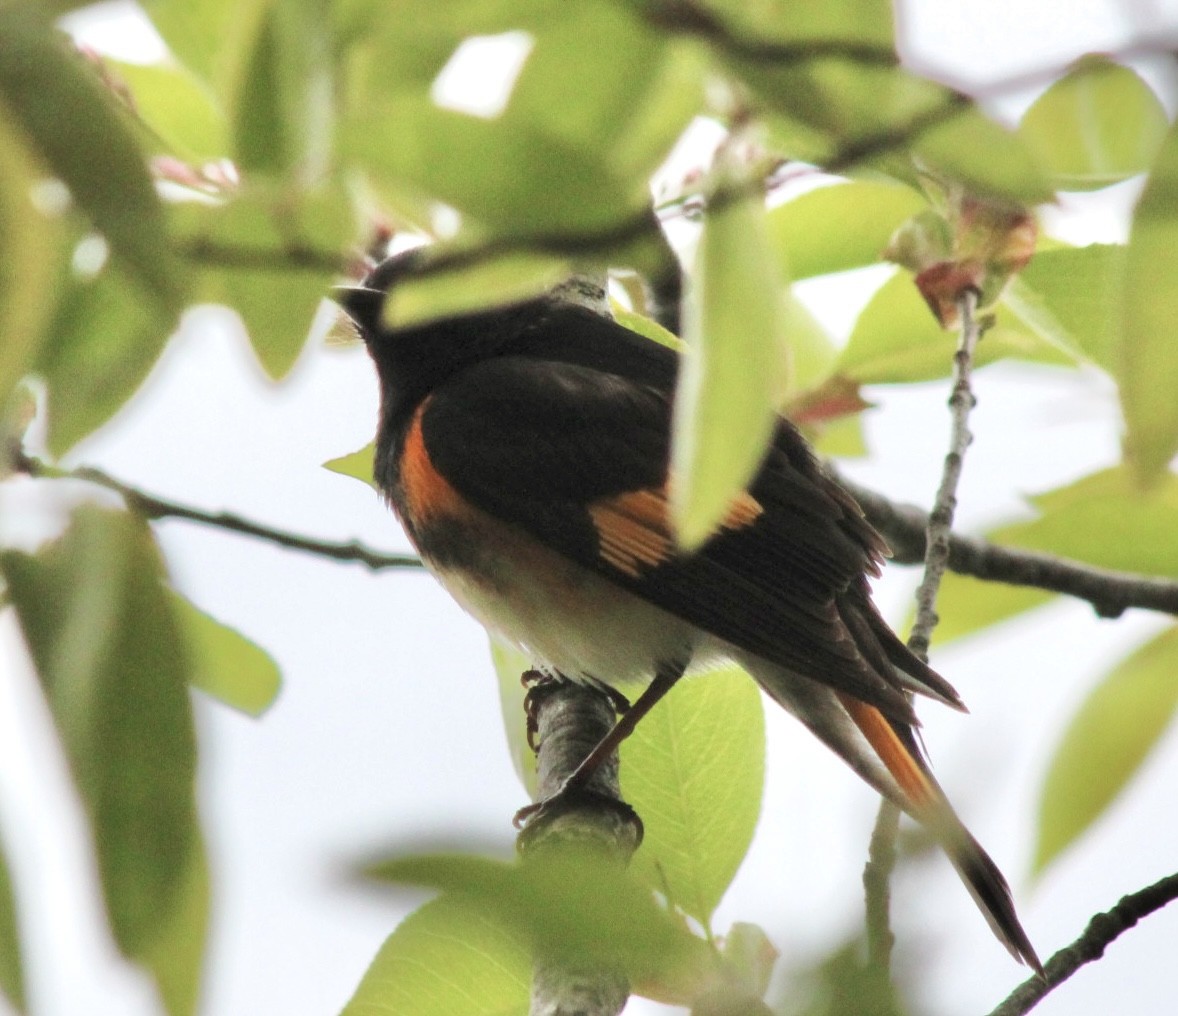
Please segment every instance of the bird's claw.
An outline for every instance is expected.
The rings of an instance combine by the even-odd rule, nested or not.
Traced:
[[[561,817],[575,811],[612,811],[627,825],[634,829],[636,836],[636,845],[641,843],[644,835],[644,826],[637,812],[628,804],[611,795],[588,789],[576,784],[567,783],[547,799],[527,805],[517,811],[513,819],[514,826],[521,831],[521,840],[531,840],[542,829]]]

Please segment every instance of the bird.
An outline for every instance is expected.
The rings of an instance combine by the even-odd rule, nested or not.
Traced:
[[[1042,973],[1042,965],[1018,918],[1008,884],[995,863],[961,822],[935,778],[919,738],[914,695],[965,711],[957,691],[892,632],[871,600],[869,579],[878,576],[888,548],[851,495],[821,463],[799,430],[782,416],[760,467],[703,546],[688,553],[678,546],[668,506],[672,407],[682,352],[638,334],[604,314],[553,292],[423,322],[394,326],[385,322],[388,296],[424,270],[429,248],[417,248],[383,259],[358,285],[340,286],[334,297],[355,326],[374,363],[381,393],[373,476],[424,563],[457,602],[492,634],[526,652],[543,672],[621,694],[643,692],[586,764],[593,765],[687,672],[732,660],[875,789],[933,833],[998,938],[1015,959]]]

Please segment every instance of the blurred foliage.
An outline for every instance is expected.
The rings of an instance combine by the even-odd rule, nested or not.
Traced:
[[[1178,627],[1171,627],[1119,663],[1090,693],[1066,727],[1041,791],[1037,842],[1033,862],[1034,872],[1040,873],[1105,811],[1143,764],[1171,722],[1178,704]]]
[[[129,515],[83,506],[66,534],[34,556],[9,551],[0,556],[0,566],[90,822],[112,933],[123,954],[144,964],[156,979],[171,1016],[195,1012],[196,984],[202,953],[206,907],[190,901],[193,867],[203,866],[195,798],[196,742],[187,687],[191,665],[172,606],[161,584],[162,564],[147,525]],[[192,915],[181,927],[174,918],[179,912]],[[189,962],[177,966],[176,954],[184,954]]]
[[[293,368],[329,286],[358,277],[374,239],[402,233],[460,254],[455,267],[404,286],[387,310],[395,321],[422,320],[536,292],[567,269],[651,268],[650,179],[699,117],[727,128],[713,171],[673,182],[658,212],[667,219],[705,208],[685,321],[692,357],[675,416],[676,516],[685,543],[703,541],[758,462],[776,410],[786,409],[828,452],[861,453],[862,387],[947,377],[953,345],[945,333],[944,279],[981,289],[992,321],[979,356],[1103,372],[1116,381],[1125,422],[1125,464],[1036,499],[1037,519],[995,529],[993,540],[1147,574],[1178,577],[1173,456],[1178,447],[1178,363],[1170,339],[1178,239],[1178,143],[1156,95],[1134,71],[1104,56],[1087,56],[1045,90],[1013,131],[958,94],[898,66],[890,2],[845,0],[825,4],[534,0],[143,0],[169,60],[141,67],[79,51],[50,18],[86,4],[10,0],[0,17],[0,412],[6,445],[22,437],[29,397],[21,379],[36,377],[49,453],[61,457],[132,401],[187,306],[216,301],[237,311],[266,374],[279,381]],[[85,805],[115,942],[152,976],[170,1016],[195,1013],[210,900],[195,806],[196,749],[187,686],[255,715],[279,693],[279,674],[266,653],[171,591],[150,530],[128,514],[80,508],[65,536],[35,555],[4,551],[0,568]],[[719,999],[763,995],[772,956],[746,928],[720,950],[709,921],[746,851],[759,813],[764,756],[761,708],[751,683],[730,672],[679,688],[625,747],[627,792],[647,821],[648,839],[624,888],[475,858],[398,858],[382,875],[443,892],[394,931],[344,1012],[523,1012],[532,946],[621,951],[641,983],[710,1012]],[[1066,731],[1044,784],[1035,867],[1051,864],[1116,798],[1166,729],[1174,709],[1172,630],[1132,654],[1098,685]],[[1037,235],[1031,207],[1062,191],[1099,189],[1146,175],[1128,244],[1071,248]],[[886,263],[898,265],[866,304],[841,351],[791,290],[790,282]],[[941,600],[942,639],[970,634],[1045,602],[1047,594],[950,577]],[[863,967],[851,946],[817,974],[810,1013],[859,1008]],[[0,987],[19,1005],[23,990],[12,893],[0,867]],[[531,778],[519,711],[521,658],[498,654],[506,721],[521,778]],[[499,95],[470,44],[517,63]],[[370,483],[371,447],[327,464]],[[621,317],[652,336],[659,330],[624,310]],[[1102,778],[1090,779],[1097,744]]]
[[[27,1012],[24,981],[22,947],[20,940],[17,909],[13,891],[12,877],[6,853],[0,850],[0,990],[11,1006],[22,1014]]]

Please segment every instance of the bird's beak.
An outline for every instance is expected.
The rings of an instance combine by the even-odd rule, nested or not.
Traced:
[[[379,330],[382,309],[386,294],[382,290],[361,286],[337,286],[332,289],[331,297],[356,324],[364,335],[375,335]]]

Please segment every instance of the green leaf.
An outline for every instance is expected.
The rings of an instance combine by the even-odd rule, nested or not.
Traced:
[[[709,0],[705,9],[715,12],[729,30],[739,38],[751,37],[778,42],[823,42],[874,43],[884,47],[891,46],[893,38],[893,14],[891,0],[832,0],[819,4],[798,4],[785,0],[775,0],[754,4],[741,0]]]
[[[74,199],[109,243],[111,252],[138,284],[139,298],[161,312],[173,313],[179,310],[183,289],[182,277],[168,238],[162,209],[129,119],[77,54],[27,5],[0,5],[0,99],[50,168],[68,186]]]
[[[209,84],[227,110],[240,89],[262,22],[272,0],[144,0],[142,6],[171,51],[185,67]]]
[[[903,222],[928,206],[920,194],[901,185],[871,181],[853,181],[810,191],[770,211],[768,217],[771,238],[794,280],[880,263],[891,236]]]
[[[23,965],[23,951],[19,931],[17,906],[13,891],[12,881],[6,852],[0,846],[0,990],[9,1004],[23,1016],[28,1010],[25,992]]]
[[[0,316],[4,329],[4,340],[0,344],[0,412],[6,405],[14,387],[31,365],[44,336],[44,323],[53,306],[57,274],[54,224],[33,206],[30,195],[36,177],[33,163],[25,149],[23,139],[9,117],[7,108],[0,100]]]
[[[357,110],[352,119],[341,125],[340,144],[342,154],[370,174],[379,190],[442,201],[502,236],[604,231],[643,212],[649,202],[644,181],[625,190],[609,168],[604,153],[584,152],[530,122],[510,122],[506,115],[491,121],[436,106],[427,95],[397,95],[381,105]],[[471,165],[481,167],[477,173],[470,172]]]
[[[1099,56],[1085,58],[1041,95],[1025,114],[1018,131],[1030,150],[1051,177],[1055,189],[1067,191],[1097,190],[1147,171],[1167,130],[1167,114],[1155,93],[1134,71]]]
[[[759,199],[740,199],[712,211],[705,220],[696,257],[694,283],[685,313],[685,335],[689,349],[682,369],[674,406],[670,502],[677,539],[686,550],[697,547],[718,527],[763,460],[788,383],[787,317],[782,295],[785,280],[776,266],[765,224],[765,211]]]
[[[277,665],[269,654],[237,631],[200,610],[186,598],[173,590],[168,590],[172,608],[187,637],[187,644],[192,657],[191,684],[202,691],[251,716],[260,716],[272,705],[281,688],[281,676]]]
[[[329,460],[323,464],[326,469],[339,474],[357,479],[376,490],[376,486],[373,474],[374,466],[375,443],[371,442],[362,448],[352,453]]]
[[[1086,247],[1041,251],[1035,255],[1025,269],[1009,283],[1001,298],[1002,304],[1032,332],[1058,349],[1089,359],[1110,372],[1114,370],[1117,345],[1114,325],[1123,283],[1125,250],[1123,246],[1094,244]]]
[[[781,154],[827,166],[836,159],[840,173],[850,165],[866,165],[912,184],[919,182],[913,155],[926,170],[959,183],[981,195],[1035,204],[1051,199],[1051,187],[1021,139],[946,88],[912,74],[900,66],[828,57],[820,60],[771,62],[751,60],[729,53],[724,59],[774,114],[769,120],[774,139],[785,146]]]
[[[260,28],[254,41],[254,48],[246,65],[246,72],[234,117],[236,160],[246,172],[269,173],[280,176],[296,159],[296,145],[291,133],[294,126],[284,114],[283,92],[285,84],[281,79],[279,50],[282,44],[278,36],[274,4],[266,8]]]
[[[1138,771],[1171,722],[1178,703],[1178,628],[1170,628],[1125,659],[1092,691],[1069,724],[1051,762],[1040,797],[1039,822],[1033,869],[1038,875],[1100,817]]]
[[[533,954],[545,962],[574,963],[580,968],[622,969],[633,982],[671,983],[695,977],[712,954],[705,943],[688,933],[681,924],[657,906],[649,891],[625,871],[617,860],[603,856],[599,849],[546,848],[515,864],[464,855],[428,855],[389,860],[371,868],[369,874],[391,882],[435,888],[458,898],[484,916],[502,925],[512,937],[529,944]]]
[[[1168,132],[1135,212],[1126,259],[1122,338],[1116,374],[1127,432],[1124,441],[1124,453],[1141,480],[1153,480],[1164,470],[1178,448],[1178,361],[1171,335],[1174,306],[1178,305],[1178,277],[1172,269],[1172,254],[1178,247],[1178,125]]]
[[[840,417],[823,424],[813,436],[812,443],[821,456],[839,458],[861,458],[867,456],[869,452],[863,430],[863,421],[860,415]]]
[[[547,255],[521,252],[477,259],[471,264],[449,270],[431,272],[399,282],[385,301],[383,312],[384,322],[391,327],[403,327],[443,317],[451,317],[540,295],[567,277],[570,271],[567,262]]]
[[[533,802],[538,793],[537,763],[536,755],[528,743],[526,717],[524,708],[526,691],[521,681],[522,674],[534,667],[533,661],[521,652],[492,639],[490,645],[492,660],[497,675],[504,726],[509,750],[515,770]]]
[[[789,338],[790,374],[788,390],[791,399],[824,380],[837,359],[838,347],[831,336],[803,302],[796,297],[791,289],[785,295],[786,330]]]
[[[534,34],[535,44],[512,91],[507,117],[511,122],[531,125],[581,151],[604,153],[610,171],[621,180],[645,182],[665,159],[668,152],[703,103],[703,85],[707,67],[697,49],[671,43],[624,4],[589,0],[564,6]]]
[[[747,922],[737,922],[725,933],[722,947],[725,972],[731,977],[735,987],[742,989],[757,999],[763,998],[768,992],[773,972],[779,953],[764,930],[758,926]]]
[[[907,273],[899,272],[881,286],[861,314],[835,366],[835,371],[861,383],[904,383],[946,377],[950,372],[954,347],[951,334],[941,329]],[[1075,360],[1035,333],[1005,305],[996,307],[996,325],[988,330],[978,348],[977,364],[983,365],[1005,357],[1014,357],[1040,362],[1069,365]]]
[[[1030,549],[1041,550],[1106,568],[1164,577],[1178,577],[1178,542],[1174,538],[1174,519],[1178,517],[1178,476],[1169,473],[1147,493],[1140,490],[1129,468],[1120,467],[1098,472],[1066,486],[1034,498],[1033,503],[1042,514],[1039,519],[1004,528],[997,534],[1005,543]]]
[[[1015,201],[1021,204],[1039,204],[1052,200],[1054,194],[1051,184],[1035,160],[1027,144],[1014,132],[992,120],[976,107],[971,106],[918,134],[911,147],[911,153],[936,174],[961,184],[981,196]]]
[[[760,813],[764,779],[764,721],[761,697],[754,682],[743,671],[732,667],[682,681],[621,746],[623,798],[642,816],[646,835],[631,867],[636,876],[667,895],[669,900],[706,926],[747,852]]]
[[[500,925],[449,894],[433,900],[405,919],[384,943],[340,1016],[525,1016],[528,1010],[532,972],[531,958],[526,948]]]
[[[428,94],[436,78],[467,38],[493,37],[518,29],[534,35],[559,11],[547,0],[450,0],[443,5],[427,0],[399,0],[397,17],[382,16],[385,8],[374,0],[339,0],[331,8],[345,55],[341,75],[350,87],[340,96],[349,110],[360,111],[397,93]]]
[[[198,1016],[203,967],[203,955],[209,927],[210,905],[210,876],[203,843],[198,836],[188,859],[178,890],[176,903],[144,951],[143,962],[154,974],[162,1003],[168,1016]]]
[[[720,54],[726,62],[780,119],[774,132],[777,141],[800,143],[801,151],[787,146],[781,154],[822,164],[836,157],[843,159],[864,145],[863,161],[878,163],[878,138],[894,131],[903,136],[914,119],[939,101],[942,91],[905,71],[897,65],[885,66],[833,58],[799,61],[765,61],[748,59],[735,54]]]
[[[570,4],[505,3],[440,5],[421,1],[402,5],[397,18],[380,18],[381,25],[353,55],[362,68],[361,86],[344,106],[340,150],[372,176],[377,190],[402,208],[429,200],[447,203],[472,222],[504,236],[605,231],[644,212],[649,203],[648,180],[701,106],[707,65],[697,47],[666,37],[625,5],[599,0]],[[463,39],[525,29],[532,46],[503,112],[490,118],[438,107],[430,93],[436,77]]]
[[[1002,546],[1045,552],[1103,568],[1162,577],[1178,576],[1178,547],[1173,538],[1173,520],[1178,512],[1178,479],[1169,479],[1143,495],[1126,467],[1102,471],[1031,499],[1041,517],[996,528],[986,533],[987,539]],[[942,619],[935,634],[939,644],[960,638],[1054,600],[1055,594],[1032,588],[988,582],[950,573],[945,576],[938,598],[938,611]]]
[[[293,366],[308,337],[317,309],[341,266],[332,263],[354,234],[354,218],[349,200],[339,187],[299,193],[261,187],[240,193],[235,199],[217,207],[189,203],[173,211],[175,227],[188,247],[203,253],[196,289],[201,299],[228,305],[240,314],[258,359],[270,378],[283,379]]]
[[[285,0],[267,5],[247,61],[242,85],[235,97],[233,122],[237,160],[245,171],[297,179],[301,182],[319,181],[327,168],[333,116],[330,56],[325,26],[329,15],[328,4],[322,0]]]
[[[160,64],[152,65],[106,61],[133,96],[135,113],[159,141],[154,146],[151,139],[144,139],[149,146],[195,163],[221,158],[229,154],[230,146],[225,114],[206,85],[184,67]]]
[[[66,534],[34,557],[11,551],[0,556],[0,566],[92,827],[103,892],[115,940],[123,954],[148,966],[165,993],[181,977],[175,957],[168,957],[167,968],[155,966],[159,942],[165,937],[174,942],[182,930],[190,941],[204,939],[203,925],[177,928],[178,917],[189,910],[191,867],[200,848],[195,797],[196,749],[188,687],[191,670],[179,625],[161,585],[162,563],[147,525],[132,516],[87,506],[78,509]],[[199,966],[201,950],[193,944],[184,963]],[[185,1016],[192,1010],[181,1007],[172,1016]]]
[[[651,318],[628,309],[614,301],[611,301],[610,313],[617,322],[632,331],[678,352],[683,352],[686,347],[680,338]]]
[[[95,277],[68,276],[46,339],[34,367],[48,385],[47,424],[49,448],[57,457],[109,420],[133,396],[155,364],[178,318],[159,309],[157,304],[142,299],[138,288],[117,265],[107,265]]]

